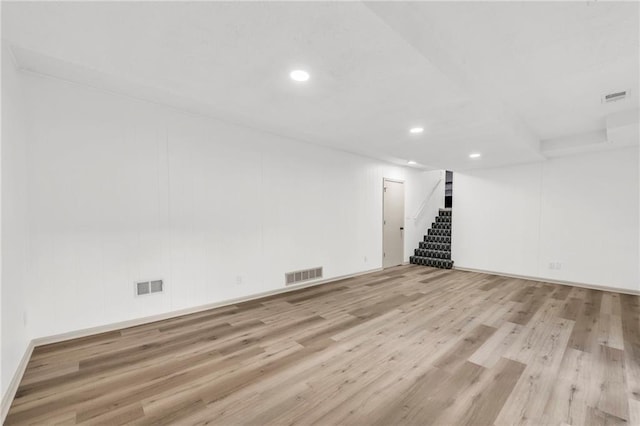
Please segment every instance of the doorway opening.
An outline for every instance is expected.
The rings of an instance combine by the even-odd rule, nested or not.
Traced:
[[[453,172],[451,171],[446,171],[445,182],[445,208],[451,208],[452,206],[452,196],[453,190],[452,192],[453,184]]]

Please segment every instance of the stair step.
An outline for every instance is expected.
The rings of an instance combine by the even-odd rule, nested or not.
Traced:
[[[432,250],[445,251],[450,251],[451,249],[451,244],[449,243],[441,243],[422,241],[423,242],[419,242],[419,248],[422,249]]]
[[[413,264],[428,266],[445,269],[451,269],[454,262],[451,260],[439,259],[426,257],[416,256],[410,256],[410,263]]]
[[[451,230],[445,229],[429,229],[427,235],[438,236],[451,236]]]
[[[424,236],[424,242],[445,243],[450,244],[451,242],[451,237],[449,236],[442,236],[426,235],[428,236]]]
[[[437,216],[435,219],[436,223],[451,223],[452,219],[450,216]]]
[[[431,229],[451,229],[451,224],[449,223],[435,223],[435,222],[431,224]]]
[[[444,259],[451,260],[451,252],[442,250],[442,251],[438,250],[420,249],[414,249],[414,256],[423,257],[433,258],[438,259]]]

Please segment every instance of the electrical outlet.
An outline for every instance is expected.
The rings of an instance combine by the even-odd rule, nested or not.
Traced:
[[[364,261],[365,263],[369,260],[367,260],[367,256],[364,256]]]
[[[562,268],[562,263],[560,262],[550,262],[549,265],[549,269],[554,270],[561,270]]]
[[[243,282],[243,277],[240,275],[239,274],[236,278],[236,283],[237,285],[241,285]]]

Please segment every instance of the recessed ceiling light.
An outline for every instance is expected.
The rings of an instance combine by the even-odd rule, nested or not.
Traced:
[[[410,165],[416,165],[417,163],[415,161],[411,160],[410,162],[409,160],[407,164]]]
[[[307,71],[301,70],[294,70],[289,73],[291,79],[295,81],[302,82],[309,80],[310,76],[310,75]]]
[[[424,132],[424,128],[420,127],[414,127],[409,130],[411,134],[419,134]]]
[[[469,155],[470,156],[468,157],[473,159],[481,157],[481,154],[479,153],[473,153]]]

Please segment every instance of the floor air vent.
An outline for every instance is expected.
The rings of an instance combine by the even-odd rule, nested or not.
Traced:
[[[162,280],[155,280],[151,281],[136,282],[135,286],[136,290],[136,295],[138,296],[150,294],[163,292],[164,287]]]
[[[296,284],[302,282],[322,278],[323,274],[323,267],[318,267],[309,269],[285,273],[285,284],[288,285]]]

